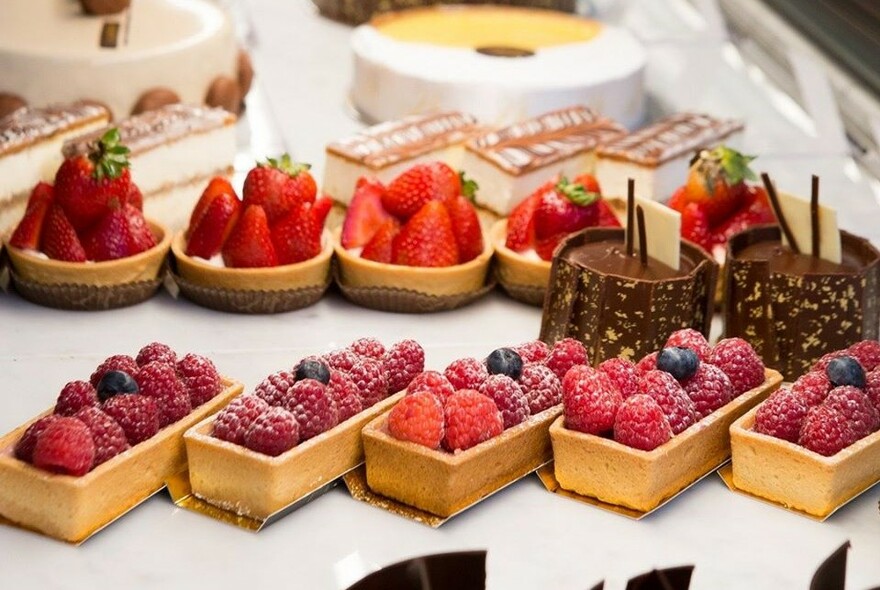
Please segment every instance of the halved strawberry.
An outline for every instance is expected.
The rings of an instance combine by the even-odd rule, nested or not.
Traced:
[[[684,208],[689,202],[686,190],[686,185],[683,185],[675,191],[666,204],[668,207],[682,213]]]
[[[398,221],[392,218],[384,222],[375,233],[372,238],[364,247],[361,253],[361,258],[383,263],[392,263],[392,255],[393,241],[401,229]]]
[[[450,167],[445,163],[437,161],[428,163],[416,164],[402,173],[391,182],[382,200],[385,210],[403,220],[407,220],[431,200],[447,201],[462,193],[461,177]]]
[[[156,238],[149,226],[141,211],[131,204],[125,204],[122,209],[128,223],[130,238],[130,255],[134,255],[152,248],[156,245]]]
[[[67,218],[62,208],[56,204],[52,204],[49,209],[44,223],[40,249],[43,253],[51,259],[69,262],[83,262],[87,260],[86,253],[79,239],[73,226]]]
[[[271,227],[272,242],[278,259],[278,264],[291,264],[301,262],[312,258],[321,252],[321,236],[323,228],[323,223],[319,222],[317,213],[311,204],[305,203],[300,203],[287,214]]]
[[[267,218],[265,212],[260,205],[251,205],[246,207],[238,222],[222,248],[223,261],[227,267],[238,268],[270,267],[277,266],[278,260],[274,248]]]
[[[314,202],[317,194],[316,182],[309,172],[310,164],[294,162],[288,154],[284,154],[279,158],[268,158],[266,162],[259,163],[248,173],[243,186],[243,205],[259,205],[263,207],[270,224],[285,216],[299,204],[310,204]]]
[[[484,246],[482,231],[477,212],[468,196],[460,195],[444,203],[449,214],[459,253],[459,263],[465,263],[477,257],[483,252]],[[471,183],[468,187],[476,187],[472,180],[467,182]]]
[[[686,205],[681,213],[681,234],[683,238],[697,244],[711,253],[712,246],[711,231],[705,203],[690,203]]]
[[[188,256],[194,256],[209,259],[221,252],[224,243],[231,233],[241,214],[242,204],[232,191],[226,191],[218,192],[206,199],[207,189],[197,206],[202,205],[204,200],[208,204],[203,208],[194,225],[191,224],[185,251]],[[192,218],[196,219],[195,210]]]
[[[235,192],[229,181],[225,178],[221,177],[214,177],[210,181],[202,193],[192,212],[187,230],[187,236],[198,226],[210,205],[218,196],[225,195],[226,197],[231,196],[238,200]]]
[[[426,203],[401,229],[393,241],[392,250],[392,263],[420,267],[445,267],[457,264],[459,259],[458,249],[450,218],[446,207],[439,201],[431,201]]]
[[[746,205],[742,207],[718,226],[712,228],[710,240],[711,244],[725,244],[733,235],[755,225],[775,222],[776,218],[768,200],[766,193],[762,187],[748,187],[745,196]]]
[[[333,199],[323,195],[314,201],[311,207],[313,215],[318,224],[323,228],[327,217],[333,206]]]
[[[394,218],[383,208],[382,197],[385,192],[385,186],[375,177],[361,177],[357,182],[353,197],[348,207],[342,228],[341,237],[341,245],[347,249],[362,247],[371,239],[378,228],[386,221]]]
[[[132,255],[131,248],[132,240],[128,220],[121,208],[114,208],[101,217],[97,224],[87,231],[81,240],[88,259],[94,261],[104,261],[120,259]]]
[[[743,205],[743,192],[739,189],[746,179],[755,179],[757,175],[748,167],[754,156],[746,156],[732,149],[722,145],[710,150],[701,150],[691,165],[685,187],[684,199],[688,202],[700,202],[705,204],[705,211],[710,222],[713,226],[725,220]]]
[[[542,259],[549,260],[558,243],[569,233],[598,224],[599,210],[595,203],[602,197],[599,193],[587,190],[584,185],[570,182],[564,177],[550,189],[542,193],[541,200],[534,215],[536,250]]]
[[[623,227],[620,221],[605,199],[601,199],[596,203],[599,213],[596,225],[599,227]]]
[[[534,214],[540,204],[543,192],[550,189],[553,185],[548,183],[537,190],[514,208],[507,220],[507,228],[506,247],[517,252],[523,252],[535,246]]]
[[[54,195],[52,185],[40,181],[34,188],[28,200],[27,207],[24,215],[12,235],[9,243],[16,248],[38,250],[45,220],[48,211],[53,202]]]

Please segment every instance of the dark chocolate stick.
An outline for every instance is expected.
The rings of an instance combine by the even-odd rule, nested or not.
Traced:
[[[634,221],[635,210],[634,201],[635,197],[634,192],[634,179],[629,177],[628,181],[627,204],[627,225],[625,234],[626,250],[627,256],[633,256],[634,248],[634,230],[635,232]]]
[[[791,249],[795,254],[801,252],[782,211],[775,188],[770,179],[768,173],[762,173],[761,177],[775,213],[780,227],[788,242]]]
[[[643,266],[647,266],[648,262],[648,248],[646,238],[646,229],[644,216],[644,212],[641,206],[637,206],[636,208],[639,238],[639,249],[640,261]]]
[[[812,184],[810,209],[811,231],[811,246],[812,256],[816,258],[820,257],[820,231],[819,208],[819,177],[812,174]]]

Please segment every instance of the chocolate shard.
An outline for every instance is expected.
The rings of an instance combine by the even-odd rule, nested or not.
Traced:
[[[402,561],[373,572],[351,586],[347,590],[386,590],[392,588],[396,590],[485,590],[486,577],[485,564],[487,551],[467,551],[424,556]]]
[[[604,581],[600,582],[591,588],[590,590],[604,590]]]
[[[654,570],[631,579],[626,586],[626,590],[688,590],[694,566],[687,565],[659,570]]]
[[[812,578],[810,586],[810,590],[844,590],[846,579],[847,555],[850,544],[848,540],[836,550],[821,564]]]

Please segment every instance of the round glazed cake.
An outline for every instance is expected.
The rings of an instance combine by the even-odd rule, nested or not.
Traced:
[[[203,104],[220,76],[238,86],[237,45],[229,15],[207,0],[134,0],[128,9],[116,14],[97,16],[87,15],[78,2],[71,0],[4,0],[0,6],[0,93],[17,96],[34,106],[88,99],[104,103],[117,119],[126,117],[147,94],[158,89],[168,89],[181,102]]]
[[[365,118],[378,122],[438,109],[456,110],[472,114],[487,123],[505,124],[578,103],[588,105],[629,127],[641,121],[644,109],[643,76],[646,58],[643,47],[627,31],[595,21],[551,11],[509,7],[460,6],[417,9],[382,15],[355,30],[351,39],[354,56],[353,103]]]

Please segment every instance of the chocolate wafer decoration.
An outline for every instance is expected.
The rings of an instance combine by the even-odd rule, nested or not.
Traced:
[[[800,250],[781,208],[775,188],[767,173],[762,173],[761,177],[771,203],[777,218],[779,225],[789,244],[790,249],[795,253],[800,253]]]
[[[628,181],[627,204],[627,221],[625,233],[626,255],[629,256],[633,256],[634,250],[634,218],[635,210],[634,179],[629,177]]]
[[[819,207],[819,177],[816,175],[812,175],[812,184],[810,210],[811,236],[811,252],[813,257],[818,258],[820,255],[820,230]]]
[[[639,250],[640,262],[642,266],[648,266],[648,249],[646,235],[646,227],[643,208],[637,205],[636,210],[639,239]]]

